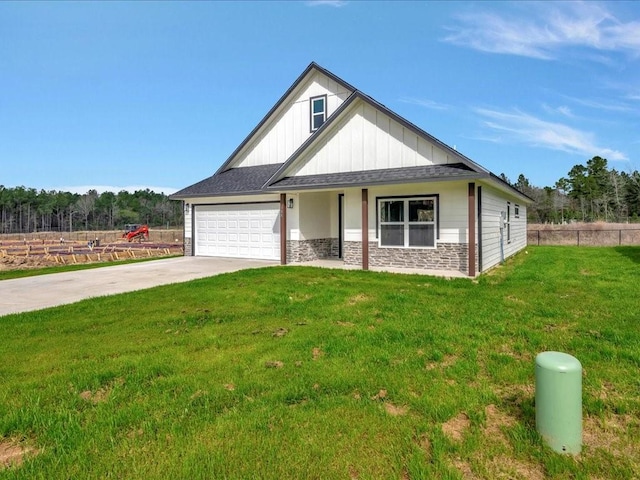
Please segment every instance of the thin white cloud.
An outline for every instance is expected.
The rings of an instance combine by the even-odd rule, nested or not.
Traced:
[[[575,118],[575,116],[569,107],[564,105],[556,107],[553,107],[543,103],[542,107],[549,113],[556,115],[558,114],[570,118]]]
[[[89,185],[85,186],[67,186],[51,188],[45,190],[53,190],[73,193],[82,194],[86,194],[89,190],[94,190],[101,194],[105,192],[110,192],[117,193],[123,190],[132,193],[136,191],[149,189],[151,191],[157,193],[162,193],[166,195],[170,195],[178,191],[178,189],[171,187],[165,187],[145,185],[115,186],[99,185]]]
[[[578,98],[565,95],[564,94],[564,98],[573,102],[580,105],[594,109],[601,110],[616,112],[630,112],[636,110],[627,105],[618,102],[602,101],[592,99],[584,98]]]
[[[332,7],[337,8],[345,6],[348,2],[345,0],[309,0],[305,2],[307,6],[313,7],[324,6],[328,6]]]
[[[525,8],[526,15],[521,15],[485,12],[464,14],[458,17],[459,25],[447,28],[452,32],[442,40],[456,45],[468,47],[484,52],[517,55],[549,60],[557,58],[560,51],[565,48],[580,47],[598,51],[615,51],[626,52],[635,57],[640,56],[640,21],[636,20],[624,22],[618,19],[601,4],[580,2],[568,2],[564,3],[546,3],[540,8],[541,4],[533,4],[536,8]]]
[[[506,141],[521,143],[533,146],[556,150],[587,157],[598,155],[613,161],[627,161],[628,157],[622,152],[598,145],[592,133],[584,132],[561,123],[549,122],[517,110],[507,112],[485,108],[476,108],[475,112],[484,118],[483,124],[491,130],[501,133],[501,137]]]
[[[401,97],[399,100],[404,103],[408,103],[435,110],[447,110],[452,108],[448,105],[440,103],[427,99],[422,99],[410,97]]]

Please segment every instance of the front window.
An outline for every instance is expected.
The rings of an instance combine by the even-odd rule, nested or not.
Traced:
[[[379,220],[380,230],[379,243],[381,247],[395,247],[416,248],[435,247],[436,233],[436,203],[434,197],[425,197],[421,198],[393,199],[380,199],[379,204]]]
[[[327,95],[316,97],[312,97],[310,100],[310,109],[311,115],[310,119],[311,127],[311,132],[315,131],[320,128],[325,121],[327,116],[326,105]]]

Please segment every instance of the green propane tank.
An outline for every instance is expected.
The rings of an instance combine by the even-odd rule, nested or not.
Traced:
[[[580,454],[582,444],[582,367],[579,361],[569,354],[559,352],[549,351],[538,354],[535,361],[535,375],[536,379],[535,398],[536,427],[545,442],[556,452],[567,454]]]

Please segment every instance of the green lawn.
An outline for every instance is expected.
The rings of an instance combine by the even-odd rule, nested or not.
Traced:
[[[533,247],[477,281],[297,267],[275,267],[247,271],[0,318],[0,444],[32,449],[22,465],[0,470],[0,478],[263,479],[586,478],[640,478],[640,248]],[[564,351],[577,357],[583,365],[584,448],[576,458],[552,453],[536,434],[534,402],[534,357],[546,349]]]

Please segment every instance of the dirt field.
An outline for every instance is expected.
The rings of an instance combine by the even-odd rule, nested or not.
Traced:
[[[151,230],[148,239],[143,238],[129,242],[122,238],[122,231],[98,232],[76,232],[70,233],[42,232],[24,235],[0,235],[0,270],[36,268],[58,265],[117,261],[126,259],[156,257],[184,254],[181,230]]]
[[[599,222],[595,223],[578,223],[563,225],[529,224],[527,230],[528,245],[563,245],[596,246],[640,245],[640,224],[623,224]]]

